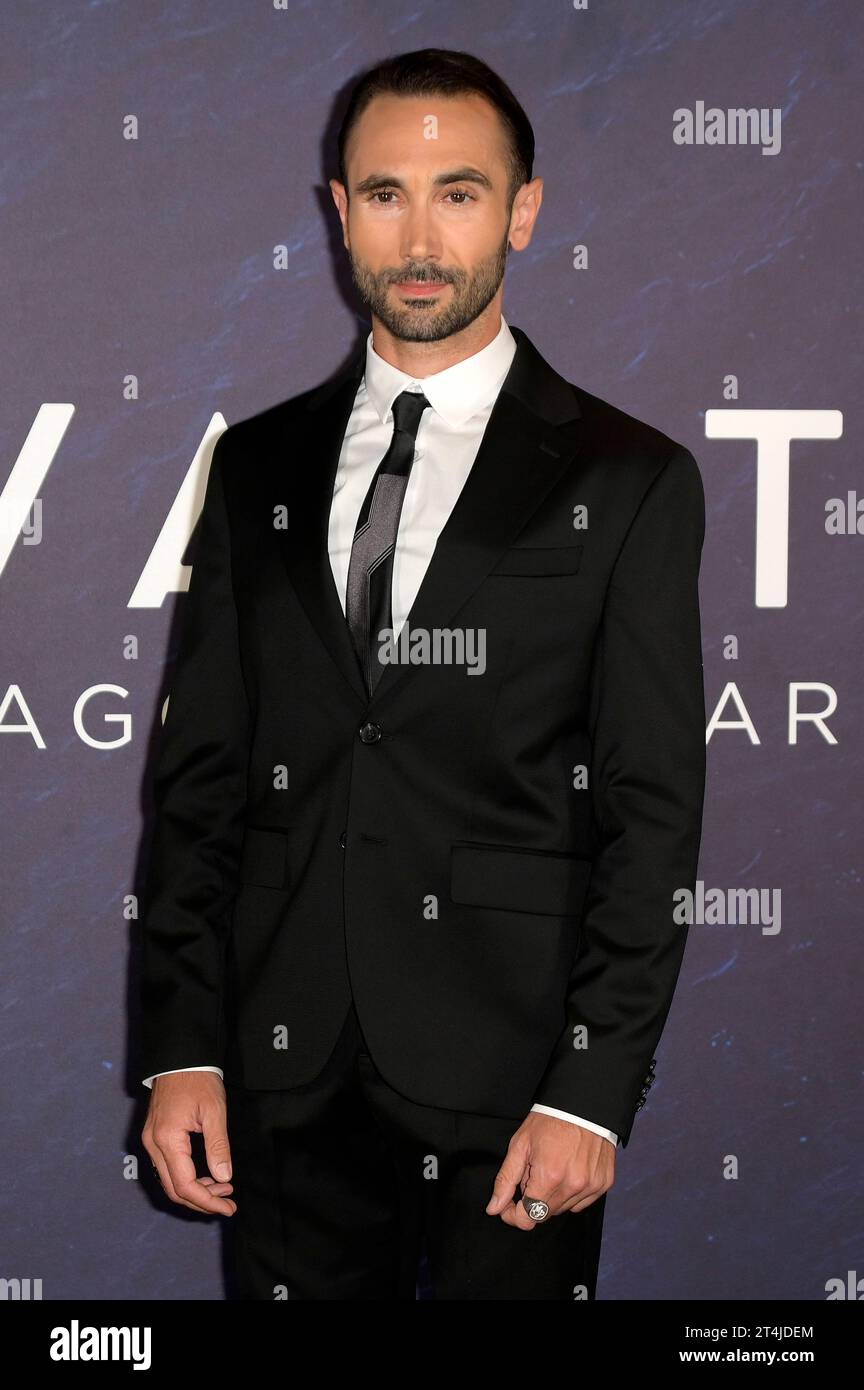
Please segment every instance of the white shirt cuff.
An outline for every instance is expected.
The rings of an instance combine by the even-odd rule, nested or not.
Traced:
[[[595,1123],[561,1110],[541,1104],[534,1104],[531,1110],[550,1115],[579,1125],[606,1138],[617,1148],[618,1138],[616,1133]]]
[[[152,1082],[158,1076],[170,1074],[175,1074],[181,1071],[205,1071],[214,1072],[224,1080],[224,1075],[222,1070],[215,1066],[207,1065],[173,1069],[169,1071],[155,1074],[145,1079],[142,1084],[152,1089]]]

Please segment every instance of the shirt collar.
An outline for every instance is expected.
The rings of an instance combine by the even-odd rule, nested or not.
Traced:
[[[366,344],[365,384],[368,396],[382,422],[388,422],[393,402],[400,391],[421,389],[432,409],[450,425],[461,425],[493,401],[509,369],[516,350],[516,342],[502,314],[497,336],[481,350],[446,369],[421,378],[413,378],[386,361],[374,350],[371,329]]]

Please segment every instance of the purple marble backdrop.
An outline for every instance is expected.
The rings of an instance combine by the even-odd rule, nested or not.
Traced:
[[[609,1196],[598,1297],[605,1299],[825,1299],[827,1280],[864,1272],[861,1191],[860,897],[861,537],[826,529],[826,504],[858,487],[861,177],[859,140],[863,9],[853,0],[590,0],[589,8],[512,3],[257,3],[46,0],[5,14],[3,217],[2,513],[3,740],[2,1086],[4,1127],[0,1278],[42,1279],[43,1298],[219,1299],[224,1296],[221,1228],[155,1195],[140,1140],[145,1092],[138,1083],[135,989],[137,927],[128,910],[146,862],[149,772],[180,596],[151,609],[129,603],[165,518],[216,411],[231,422],[317,383],[343,360],[362,327],[326,182],[338,99],[359,69],[388,54],[431,45],[471,50],[501,72],[533,118],[546,197],[531,248],[510,258],[505,310],[563,375],[682,440],[700,461],[709,511],[702,580],[707,717],[733,681],[760,741],[738,726],[712,732],[700,877],[708,888],[782,890],[781,928],[694,923],[652,1090]],[[792,443],[787,606],[755,606],[756,444],[705,436],[708,410],[841,410],[841,437]],[[699,103],[782,112],[782,148],[675,143],[673,112]],[[74,406],[23,536],[9,481],[43,403]],[[820,684],[798,696],[802,709],[820,709],[836,691],[835,712],[789,737],[788,692],[796,681]],[[588,268],[573,268],[573,247],[585,245]]]

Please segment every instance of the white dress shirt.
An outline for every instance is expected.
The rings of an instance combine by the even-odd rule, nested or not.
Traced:
[[[393,431],[392,403],[403,390],[423,391],[431,407],[423,412],[417,434],[415,456],[405,492],[394,553],[392,583],[392,615],[395,640],[413,604],[441,532],[468,477],[493,406],[516,351],[516,343],[503,317],[496,337],[480,351],[446,369],[417,380],[384,360],[374,349],[371,330],[367,338],[365,375],[359,386],[344,437],[334,483],[329,522],[328,545],[332,572],[344,614],[348,570],[357,518],[372,479],[391,442]],[[589,1120],[537,1103],[531,1109],[581,1125],[617,1144],[617,1134]],[[217,1066],[197,1066],[174,1070],[208,1070],[223,1074]],[[150,1086],[155,1077],[148,1077],[143,1084]]]

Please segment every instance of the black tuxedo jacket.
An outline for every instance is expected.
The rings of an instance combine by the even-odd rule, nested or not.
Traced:
[[[313,1080],[329,1056],[353,994],[371,1056],[389,1085],[417,1103],[522,1120],[537,1101],[613,1128],[624,1145],[648,1089],[688,930],[676,922],[674,892],[695,886],[705,774],[705,728],[698,591],[705,497],[694,457],[671,438],[561,378],[515,326],[517,349],[464,488],[442,532],[407,622],[410,629],[484,630],[484,673],[456,664],[387,664],[369,700],[333,579],[326,545],[331,492],[343,437],[365,361],[365,347],[340,377],[227,428],[214,450],[154,785],[156,817],[144,909],[144,1075],[208,1062],[253,1090],[294,1087]]]

